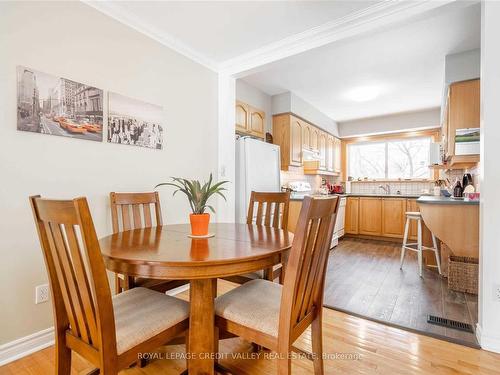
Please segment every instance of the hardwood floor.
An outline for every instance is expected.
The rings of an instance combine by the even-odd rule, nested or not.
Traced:
[[[469,345],[477,346],[477,341],[474,334],[438,326],[427,323],[427,315],[432,314],[468,323],[474,326],[477,322],[477,296],[448,290],[447,279],[439,276],[436,270],[424,268],[423,278],[418,277],[416,253],[407,251],[403,268],[400,271],[400,245],[396,243],[347,238],[340,241],[338,246],[330,255],[325,291],[324,305],[361,316],[442,337]]]
[[[372,374],[427,374],[446,375],[450,374],[489,375],[497,374],[500,367],[500,355],[431,338],[352,316],[325,308],[323,325],[324,351],[330,358],[325,359],[325,374],[347,374],[351,375]],[[51,347],[0,368],[0,375],[27,375],[52,374],[54,367],[54,349]],[[219,361],[236,374],[276,374],[275,360],[266,358],[262,353],[258,359],[228,358]],[[156,359],[144,368],[132,368],[121,372],[122,375],[169,374],[178,374],[185,369],[185,361],[178,359]],[[221,343],[221,353],[250,353],[251,347],[249,343],[239,339],[230,339]],[[292,371],[293,375],[313,374],[312,362],[305,359],[294,359]],[[75,355],[71,374],[87,374],[92,368],[85,360]],[[295,345],[309,352],[311,343],[309,329],[297,341]],[[164,357],[168,354],[184,353],[184,346],[171,346],[158,349],[158,354]],[[219,281],[219,293],[223,293],[235,286],[231,283]],[[351,359],[340,359],[341,352],[351,355]],[[179,297],[187,299],[187,293],[183,293]],[[337,352],[338,358],[332,359]]]

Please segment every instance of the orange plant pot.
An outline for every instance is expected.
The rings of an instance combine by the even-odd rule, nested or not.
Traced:
[[[205,213],[201,214],[190,214],[191,232],[192,236],[203,236],[208,235],[208,229],[210,218],[210,214],[208,213]]]

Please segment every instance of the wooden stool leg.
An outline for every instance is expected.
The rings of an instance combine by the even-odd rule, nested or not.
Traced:
[[[407,244],[409,228],[409,218],[406,219],[404,234],[403,240],[403,244],[401,250],[400,269],[402,269],[405,255],[405,251],[406,251],[405,247]]]
[[[417,241],[417,246],[418,262],[419,276],[422,277],[423,264],[422,253],[422,229],[421,220],[419,217],[417,225],[417,234],[418,232]]]
[[[436,260],[437,265],[439,274],[441,275],[442,274],[441,267],[440,256],[439,251],[437,246],[437,242],[434,234],[432,232],[431,234]]]

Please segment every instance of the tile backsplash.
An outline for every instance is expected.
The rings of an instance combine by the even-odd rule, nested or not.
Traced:
[[[360,194],[377,194],[384,193],[383,189],[378,186],[382,185],[385,189],[385,185],[389,185],[391,194],[414,195],[418,195],[426,192],[432,194],[434,183],[426,181],[402,181],[392,182],[376,181],[378,182],[370,181],[351,181],[351,193]]]
[[[310,183],[312,188],[312,192],[316,192],[320,189],[322,182],[323,177],[327,181],[331,183],[340,183],[340,178],[335,176],[309,175],[305,175],[302,167],[294,167],[290,166],[288,171],[281,171],[281,186],[287,186],[288,182],[299,181],[306,181]]]

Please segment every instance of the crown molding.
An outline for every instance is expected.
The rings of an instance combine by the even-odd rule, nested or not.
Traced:
[[[254,69],[290,56],[295,55],[346,38],[373,30],[396,22],[400,22],[412,16],[455,2],[457,0],[423,0],[409,1],[385,0],[374,5],[349,14],[345,16],[275,42],[228,60],[219,65],[220,71],[230,75],[234,75]]]
[[[132,28],[167,47],[217,73],[219,68],[217,63],[211,59],[207,57],[190,47],[171,35],[159,30],[152,26],[146,24],[132,13],[124,10],[119,4],[121,2],[108,1],[86,0],[80,0],[80,1],[127,26]]]
[[[400,22],[410,17],[442,6],[458,0],[413,0],[409,1],[391,0],[384,0],[376,4],[331,21],[264,46],[219,63],[192,48],[173,36],[145,23],[132,13],[123,9],[118,1],[79,0],[89,6],[151,38],[165,46],[217,73],[238,77],[241,73],[250,71],[267,64],[346,38],[365,33],[396,22]]]

